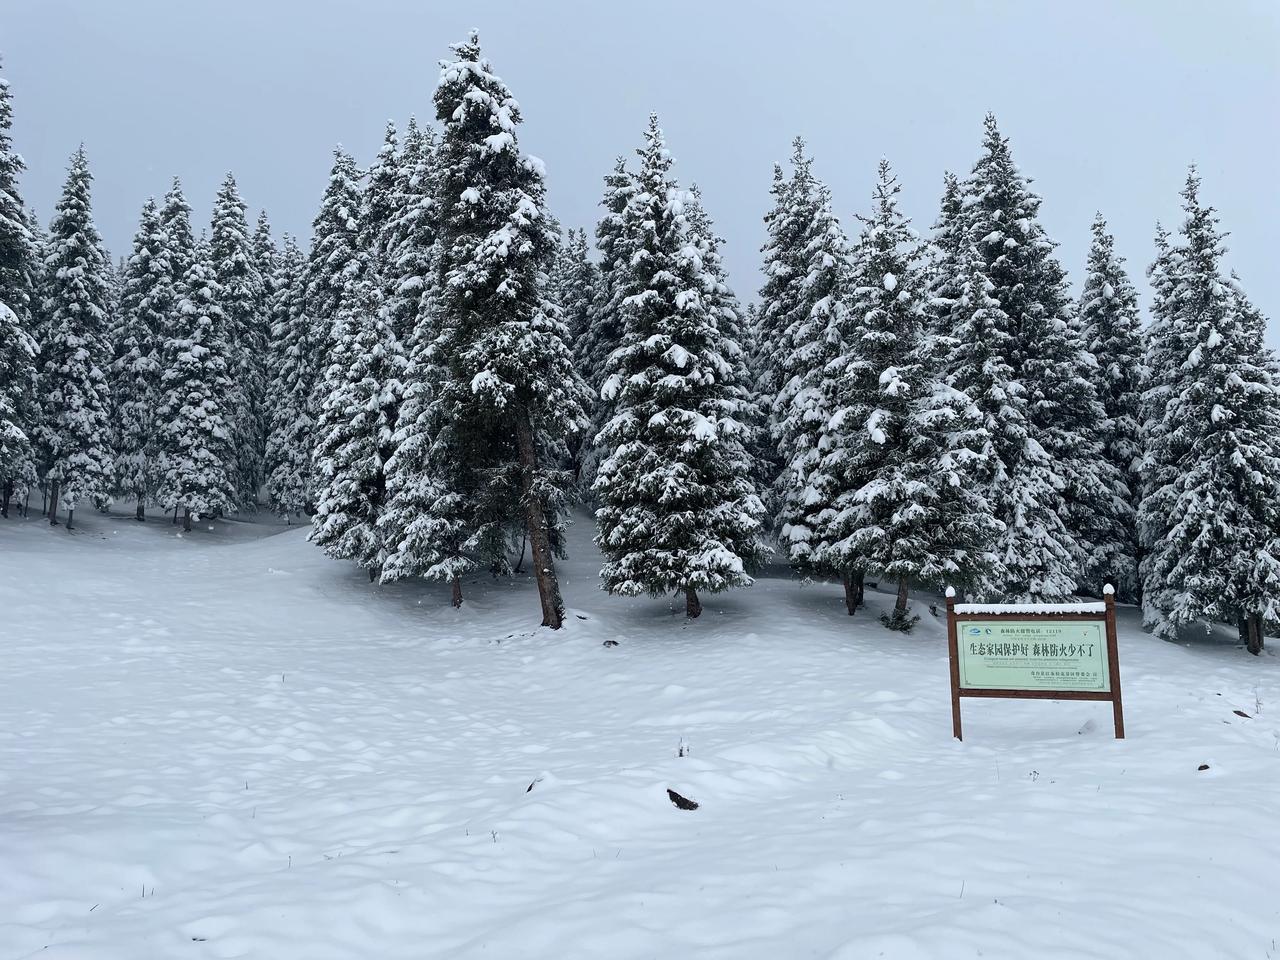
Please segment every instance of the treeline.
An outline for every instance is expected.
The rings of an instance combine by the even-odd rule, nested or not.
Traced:
[[[745,585],[773,553],[807,576],[842,581],[850,614],[861,606],[867,576],[898,584],[888,627],[910,629],[909,587],[955,585],[976,596],[1054,602],[1115,585],[1163,638],[1192,621],[1237,623],[1252,653],[1262,650],[1264,624],[1280,617],[1280,372],[1264,341],[1265,321],[1223,265],[1223,236],[1192,169],[1182,195],[1185,220],[1176,235],[1157,229],[1150,325],[1141,323],[1136,290],[1099,215],[1077,300],[1038,217],[1040,204],[991,116],[970,174],[945,177],[939,217],[923,240],[899,209],[900,186],[886,161],[876,171],[870,205],[847,232],[799,140],[788,169],[775,168],[759,300],[744,310],[729,287],[714,226],[697,189],[681,190],[656,117],[633,161],[620,159],[606,177],[593,258],[584,230],[563,232],[546,207],[544,168],[518,148],[519,108],[470,37],[442,68],[433,124],[393,130],[367,170],[338,150],[307,254],[289,239],[277,250],[264,216],[251,235],[231,177],[220,191],[208,239],[194,237],[180,187],[145,209],[132,256],[114,272],[91,222],[84,152],[77,153],[47,238],[17,200],[19,161],[8,143],[8,92],[0,88],[0,299],[14,308],[0,315],[0,473],[9,491],[34,486],[47,491],[49,512],[117,495],[199,517],[254,507],[261,484],[280,515],[310,514],[313,538],[332,556],[357,562],[376,581],[420,576],[451,582],[456,605],[469,570],[507,573],[528,542],[547,626],[564,617],[555,571],[568,505],[583,500],[595,507],[605,590],[624,595],[683,595],[689,616],[699,615],[702,595]]]

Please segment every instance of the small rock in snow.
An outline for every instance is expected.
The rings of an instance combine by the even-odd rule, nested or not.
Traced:
[[[668,788],[667,793],[673,805],[682,810],[696,810],[700,807],[697,802],[689,799]]]

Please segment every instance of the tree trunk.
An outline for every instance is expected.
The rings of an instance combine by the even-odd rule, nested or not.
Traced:
[[[45,481],[40,484],[40,488],[42,497],[42,517],[48,515],[48,500],[49,486],[48,481]]]
[[[74,507],[71,507],[68,511],[68,516],[66,524],[66,529],[69,531],[73,530]]]
[[[558,630],[563,624],[564,608],[554,564],[544,504],[536,486],[537,456],[531,420],[527,411],[518,409],[516,427],[522,473],[522,483],[527,515],[528,536],[543,615],[542,624]]]
[[[9,516],[9,504],[13,492],[14,484],[11,479],[4,482],[2,490],[0,490],[0,517],[7,519]]]
[[[48,513],[50,525],[57,525],[57,511],[59,491],[59,480],[53,479],[50,483],[50,489],[48,505]]]
[[[514,573],[521,574],[526,552],[528,536],[526,530],[522,536],[522,544],[519,559],[514,569]]]
[[[842,579],[844,590],[846,607],[848,615],[853,616],[858,608],[864,604],[864,584],[865,572],[861,570],[851,571],[846,570],[843,575]]]
[[[189,507],[185,507],[183,513],[183,528],[184,532],[190,532],[192,528],[191,525],[191,511]]]
[[[136,507],[136,520],[144,523],[146,519],[145,514],[145,503],[144,499],[140,497]]]
[[[372,583],[376,581],[377,577],[377,571],[375,567],[372,566],[368,568],[368,574],[369,582]]]
[[[1248,615],[1242,614],[1239,619],[1237,624],[1239,637],[1241,643],[1247,646],[1250,640],[1250,619]]]
[[[898,585],[897,598],[894,611],[896,616],[901,617],[905,617],[907,611],[908,595],[908,579],[904,576],[900,578]]]
[[[1248,616],[1248,635],[1247,646],[1248,652],[1256,656],[1262,652],[1264,645],[1264,625],[1260,614],[1255,613]]]
[[[686,616],[690,619],[696,619],[702,612],[702,605],[693,587],[685,587],[686,605]]]
[[[451,584],[451,603],[453,607],[460,608],[463,604],[463,592],[460,577],[455,575],[452,579]]]
[[[173,509],[172,520],[172,525],[177,525],[178,517],[178,508],[176,504]]]

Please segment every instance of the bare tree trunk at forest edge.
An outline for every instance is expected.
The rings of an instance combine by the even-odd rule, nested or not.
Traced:
[[[516,425],[522,476],[522,484],[527,516],[528,536],[543,615],[542,624],[558,630],[563,624],[564,608],[554,564],[544,504],[536,486],[537,456],[531,421],[527,411],[521,409],[516,412]]]

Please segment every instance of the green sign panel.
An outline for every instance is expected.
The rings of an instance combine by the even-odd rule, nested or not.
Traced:
[[[957,623],[960,685],[961,689],[976,689],[1110,692],[1105,625],[1102,621],[999,620],[962,620]]]

